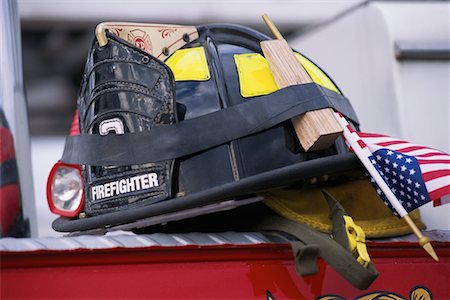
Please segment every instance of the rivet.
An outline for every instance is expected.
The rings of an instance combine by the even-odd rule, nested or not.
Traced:
[[[168,47],[164,47],[162,50],[162,54],[166,55],[164,56],[169,56],[169,48]]]
[[[320,179],[321,182],[325,182],[328,181],[329,177],[329,175],[325,174],[321,176]]]
[[[141,57],[143,58],[141,59],[144,64],[145,62],[145,64],[149,62],[149,57],[147,56],[143,56],[145,57]]]
[[[313,184],[312,185],[317,183],[318,181],[317,177],[313,177],[308,179],[309,184]]]
[[[179,192],[178,193],[177,192],[175,196],[177,197],[175,198],[184,197],[186,194],[186,192]]]
[[[185,33],[184,32],[182,39],[183,37],[183,39],[187,44],[190,40],[190,38],[189,34]]]

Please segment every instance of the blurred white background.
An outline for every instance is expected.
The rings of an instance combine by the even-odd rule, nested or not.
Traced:
[[[207,23],[235,23],[251,27],[270,34],[260,16],[267,13],[294,48],[308,56],[326,71],[352,102],[360,118],[362,129],[392,135],[449,152],[449,101],[449,60],[432,60],[428,58],[410,61],[396,58],[395,48],[398,43],[413,42],[422,47],[429,47],[438,44],[449,49],[449,5],[447,1],[363,1],[359,0],[323,1],[292,1],[284,0],[262,1],[222,1],[218,0],[178,1],[97,1],[18,0],[21,20],[25,84],[29,103],[34,184],[39,226],[38,231],[39,236],[54,236],[59,234],[51,230],[51,223],[55,216],[48,211],[45,193],[47,176],[53,164],[61,156],[64,143],[64,136],[68,133],[75,105],[76,95],[87,53],[93,38],[95,25],[104,21],[125,21],[195,25]],[[432,209],[427,204],[423,217],[429,228],[450,229],[450,207]]]

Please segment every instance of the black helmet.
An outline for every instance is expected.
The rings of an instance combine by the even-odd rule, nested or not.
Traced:
[[[78,117],[81,135],[68,137],[61,162],[81,165],[84,190],[84,218],[59,218],[52,224],[56,231],[77,231],[108,227],[233,199],[238,203],[258,192],[278,187],[306,185],[325,180],[331,183],[348,179],[354,175],[353,170],[359,168],[359,163],[340,138],[330,147],[321,151],[303,152],[299,144],[289,118],[310,110],[331,107],[343,114],[354,126],[358,126],[356,116],[349,102],[326,74],[304,56],[296,54],[315,83],[293,86],[278,90],[261,52],[260,42],[270,38],[256,31],[242,26],[218,24],[198,26],[195,34],[183,34],[182,47],[173,52],[169,44],[155,57],[144,50],[146,36],[133,44],[117,36],[111,31],[106,34],[106,46],[95,40],[90,50],[78,99]]]

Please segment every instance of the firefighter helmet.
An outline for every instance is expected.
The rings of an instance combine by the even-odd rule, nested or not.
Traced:
[[[84,193],[84,211],[88,218],[60,218],[53,223],[54,229],[60,231],[78,231],[133,222],[141,219],[206,205],[229,199],[239,200],[248,195],[278,187],[316,184],[325,181],[331,184],[359,176],[352,171],[359,169],[359,164],[340,138],[326,150],[304,152],[299,146],[290,118],[310,110],[329,107],[341,112],[357,128],[358,120],[349,102],[329,77],[315,64],[298,52],[297,57],[315,83],[278,89],[274,81],[267,63],[261,53],[260,42],[269,38],[254,30],[242,26],[217,24],[198,26],[192,34],[183,34],[181,48],[174,50],[167,46],[151,56],[146,49],[154,47],[149,36],[128,31],[128,42],[116,35],[113,29],[106,33],[102,41],[94,41],[88,57],[78,100],[78,119],[81,134],[67,139],[62,161],[66,163],[82,165]]]

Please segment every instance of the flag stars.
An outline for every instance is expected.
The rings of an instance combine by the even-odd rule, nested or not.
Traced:
[[[380,144],[375,144],[377,149],[369,156],[367,156],[366,161],[371,163],[375,168],[380,176],[379,179],[384,180],[388,187],[399,201],[397,203],[409,211],[431,200],[427,192],[428,184],[422,176],[421,161],[413,156],[396,151],[384,146],[381,141]],[[368,176],[373,183],[376,192],[387,206],[392,210],[394,214],[398,216],[391,204],[386,197],[381,189],[377,184],[378,179],[374,180]]]

